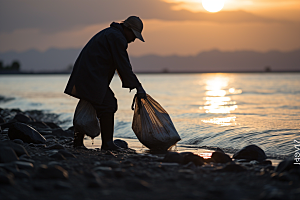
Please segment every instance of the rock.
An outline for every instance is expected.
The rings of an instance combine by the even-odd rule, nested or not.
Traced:
[[[221,148],[217,147],[215,151],[216,152],[220,152],[225,154],[225,153]]]
[[[16,114],[14,118],[12,118],[19,122],[23,123],[27,123],[32,121],[32,120],[28,115],[21,113],[17,113],[19,114]]]
[[[71,189],[71,185],[68,183],[62,181],[58,181],[54,184],[54,188],[59,189]]]
[[[167,152],[163,160],[162,160],[163,162],[178,163],[183,163],[184,159],[184,156],[183,155],[176,152]]]
[[[61,149],[57,152],[59,153],[63,155],[63,156],[67,158],[68,157],[76,158],[76,156],[75,155],[71,153],[66,150]]]
[[[227,163],[232,161],[232,160],[229,155],[226,154],[220,151],[215,151],[217,152],[213,152],[211,157],[214,162],[217,163]]]
[[[236,163],[231,163],[229,164],[228,164],[224,167],[222,169],[218,169],[214,171],[216,172],[242,172],[247,171],[247,168],[243,166],[235,164]]]
[[[120,166],[120,162],[112,160],[111,160],[104,162],[100,165],[109,167],[114,168],[118,168]]]
[[[179,154],[182,155],[184,158],[182,164],[185,164],[183,165],[190,163],[188,162],[192,162],[197,166],[202,166],[204,163],[204,159],[198,155],[195,154],[191,152],[184,152]]]
[[[250,145],[243,148],[232,156],[234,157],[232,158],[237,159],[247,159],[248,161],[255,160],[262,161],[266,159],[267,157],[264,151],[259,147],[255,145]]]
[[[0,185],[13,185],[14,183],[14,179],[13,181],[14,175],[9,173],[9,174],[4,173],[0,172]]]
[[[15,152],[12,148],[5,146],[4,147],[0,147],[0,163],[6,163],[13,162],[19,160],[19,159]]]
[[[25,155],[29,157],[30,157],[26,149],[22,146],[13,142],[14,141],[6,140],[8,141],[3,141],[1,142],[0,140],[0,146],[6,146],[12,148],[19,157],[23,155]]]
[[[5,121],[0,115],[0,124],[5,123]]]
[[[50,149],[64,149],[64,146],[63,146],[59,144],[55,144],[48,146],[45,148]]]
[[[61,127],[56,124],[52,122],[44,122],[46,125],[52,129],[61,129]]]
[[[294,165],[295,161],[293,158],[289,158],[287,159],[286,159],[280,162],[278,166],[275,168],[275,172],[280,173],[287,171],[288,173],[290,170],[297,169],[295,170],[300,170],[300,166],[299,164],[295,164]]]
[[[25,143],[20,139],[14,139],[13,142],[19,144],[23,145]]]
[[[98,188],[103,187],[104,184],[102,182],[97,174],[93,172],[86,172],[85,175],[86,178],[87,176],[88,182],[87,187],[92,188]]]
[[[53,129],[52,131],[52,135],[58,136],[59,137],[63,136],[70,137],[74,137],[74,133],[71,131],[65,131],[60,128],[56,128],[58,129]]]
[[[9,127],[8,135],[11,140],[17,139],[21,139],[23,142],[30,143],[40,144],[41,143],[45,144],[46,143],[46,139],[37,131],[33,128],[25,124],[17,122],[10,128]]]
[[[117,139],[113,141],[115,142],[114,143],[118,146],[125,149],[128,149],[128,143],[126,141],[118,139]]]
[[[55,153],[55,154],[50,155],[50,157],[55,159],[56,160],[66,160],[65,156],[63,156],[63,155],[59,153]]]
[[[0,125],[0,134],[2,134],[2,129]]]
[[[27,171],[21,170],[22,171],[17,171],[13,172],[15,178],[22,179],[30,179],[30,175]]]
[[[52,166],[42,165],[38,168],[36,176],[39,178],[46,179],[69,179],[68,172],[60,166],[56,165]]]
[[[126,188],[131,191],[137,191],[135,190],[142,191],[147,191],[151,190],[150,185],[149,183],[143,180],[135,179],[128,179],[128,181],[126,183]]]
[[[51,130],[51,128],[45,123],[41,121],[33,121],[35,122],[31,121],[33,122],[29,122],[25,123],[37,129],[39,129],[39,128],[44,130],[45,129]]]
[[[4,129],[12,127],[14,124],[14,123],[18,122],[15,120],[11,120],[11,121],[0,124],[2,130],[4,130]]]
[[[33,163],[21,161],[16,161],[13,163],[17,165],[16,166],[20,169],[32,169],[34,167]]]

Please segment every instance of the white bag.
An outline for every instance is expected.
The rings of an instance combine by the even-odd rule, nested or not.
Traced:
[[[135,102],[135,106],[133,119],[132,128],[137,137],[141,143],[147,147],[152,150],[162,150],[162,151],[170,149],[174,145],[181,139],[174,126],[168,113],[163,109],[159,103],[154,100],[151,96],[147,94],[147,99],[140,99],[135,96],[132,108],[132,110]]]
[[[99,136],[101,130],[100,127],[99,119],[97,117],[96,111],[92,105],[87,101],[81,99],[78,103],[75,112],[73,122],[75,132],[78,132],[83,133],[91,137],[92,138]]]

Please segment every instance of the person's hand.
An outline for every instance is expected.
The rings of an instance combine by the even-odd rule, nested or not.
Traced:
[[[145,100],[146,96],[146,93],[142,86],[136,88],[137,90],[137,97],[140,98],[144,98]]]

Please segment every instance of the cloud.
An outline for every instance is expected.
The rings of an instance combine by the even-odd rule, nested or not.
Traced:
[[[210,21],[223,23],[226,22],[230,23],[251,22],[265,22],[263,23],[275,22],[276,20],[260,17],[253,14],[241,11],[229,11],[212,14],[203,12],[196,13],[185,10],[173,10],[172,7],[177,3],[169,3],[158,0],[103,0],[99,1],[93,0],[53,0],[49,1],[33,0],[0,0],[0,25],[1,23],[0,31],[1,33],[24,29],[39,29],[40,31],[53,33],[68,30],[74,30],[85,26],[102,23],[107,23],[113,21],[118,21],[123,20],[128,16],[133,15],[137,15],[144,19],[176,20],[183,21],[189,20],[198,21]]]

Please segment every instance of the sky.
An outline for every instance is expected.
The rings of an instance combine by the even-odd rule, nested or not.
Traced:
[[[202,0],[71,0],[0,0],[0,52],[15,51],[20,52],[32,49],[43,51],[52,48],[64,49],[69,48],[82,48],[94,34],[109,26],[112,21],[121,22],[131,15],[139,16],[144,22],[143,36],[146,42],[144,43],[138,40],[129,45],[128,51],[131,56],[139,56],[151,54],[164,56],[169,55],[196,55],[201,52],[216,49],[224,51],[249,50],[264,52],[272,50],[289,51],[300,49],[300,0],[225,0],[224,8],[220,12],[212,13],[205,10],[202,5]]]

